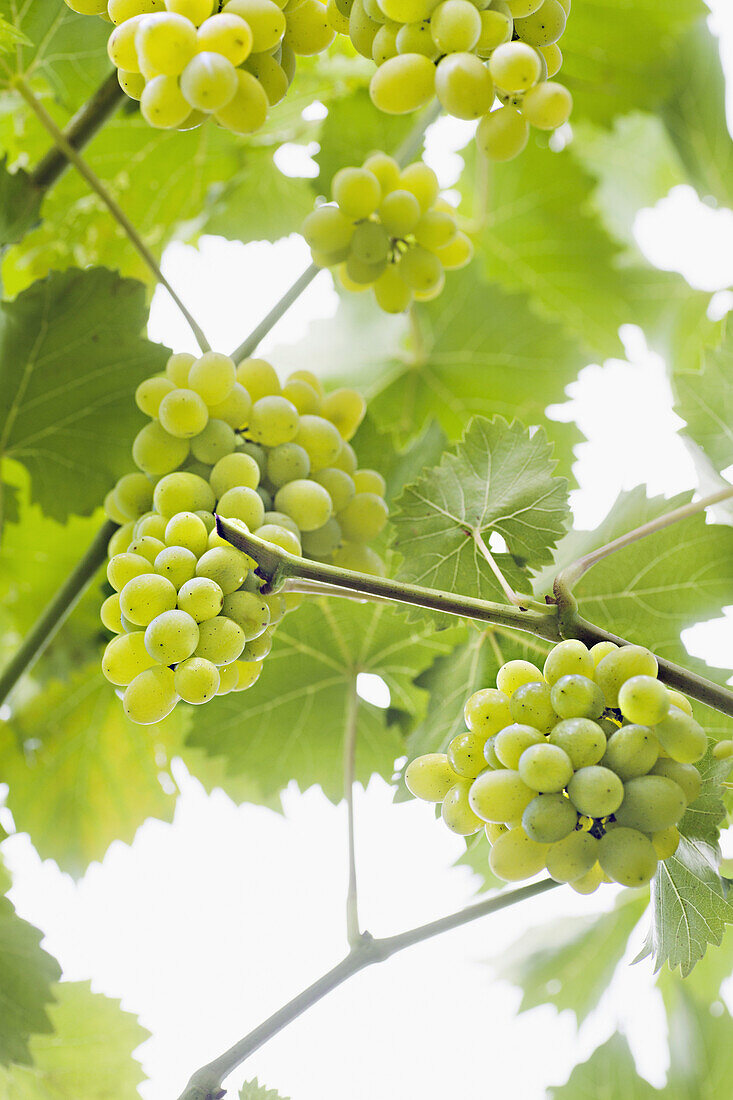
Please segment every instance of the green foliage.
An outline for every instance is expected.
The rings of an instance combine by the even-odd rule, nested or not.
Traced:
[[[733,450],[733,395],[731,391],[730,380],[733,369],[733,329],[728,326],[720,346],[714,349],[707,349],[703,356],[703,367],[701,373],[680,373],[675,376],[674,383],[677,396],[676,409],[685,420],[687,425],[685,430],[700,447],[717,469],[724,469],[729,465]]]
[[[10,901],[3,895],[0,899],[0,989],[2,993],[2,1012],[0,1016],[0,1066],[11,1062],[26,1064],[32,1061],[30,1037],[51,1031],[48,1010],[53,997],[51,985],[61,977],[58,963],[40,947],[42,933],[17,915]],[[0,1091],[4,1073],[0,1068]]]
[[[609,1085],[627,1100],[653,1100],[662,1095],[638,1074],[626,1038],[617,1032],[607,1042],[597,1049],[587,1061],[575,1067],[568,1081],[564,1086],[552,1088],[550,1094],[552,1100],[605,1100],[609,1095]]]
[[[359,166],[371,152],[378,149],[393,154],[415,124],[415,119],[409,116],[385,116],[374,107],[367,91],[363,89],[333,105],[324,123],[320,137],[320,150],[315,159],[321,169],[317,181],[317,191],[330,199],[330,187],[332,178],[339,169],[346,166]],[[414,158],[419,159],[419,151]]]
[[[253,1081],[244,1083],[239,1094],[239,1100],[288,1100],[275,1090],[269,1089],[263,1085],[260,1085],[256,1077]]]
[[[29,175],[21,169],[11,174],[7,168],[7,157],[0,161],[0,249],[17,242],[38,222],[42,196],[40,192],[35,188]]]

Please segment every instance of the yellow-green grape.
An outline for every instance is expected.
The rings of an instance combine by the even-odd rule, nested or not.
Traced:
[[[337,33],[348,36],[349,32],[349,24],[350,4],[347,5],[348,9],[348,15],[341,12],[335,0],[327,0],[326,7],[326,16],[329,26]]]
[[[398,188],[385,195],[377,211],[381,223],[391,236],[397,238],[405,238],[414,231],[421,217],[421,206],[413,193],[403,188]]]
[[[225,400],[231,392],[236,382],[236,369],[233,360],[227,356],[213,352],[206,352],[191,365],[187,380],[187,387],[198,394],[207,406],[215,405]]]
[[[238,15],[232,12],[223,12],[212,16],[204,21],[198,29],[197,38],[199,51],[209,51],[221,54],[231,62],[235,67],[241,65],[251,54],[253,42],[253,35],[248,23]]]
[[[659,755],[659,743],[654,733],[648,726],[633,724],[622,727],[609,738],[603,761],[604,766],[611,768],[624,782],[628,780],[645,774],[651,770]]]
[[[135,523],[134,536],[136,538],[146,536],[151,536],[161,541],[165,542],[165,531],[167,524],[166,518],[154,512],[150,512],[143,516]]]
[[[417,244],[404,253],[399,263],[399,275],[414,293],[426,293],[432,290],[443,278],[443,270],[439,259],[431,252]]]
[[[384,478],[378,471],[371,469],[358,469],[350,480],[356,492],[365,492],[374,493],[383,497],[386,492],[386,483]]]
[[[512,722],[509,706],[509,698],[500,689],[486,688],[473,693],[467,701],[464,707],[464,719],[468,727],[472,732],[483,735],[487,738],[497,733]]]
[[[281,512],[272,510],[265,512],[263,525],[275,525],[284,528],[291,533],[298,539],[301,533],[299,527],[292,518]]]
[[[173,391],[175,386],[168,378],[161,376],[146,379],[138,385],[135,394],[135,401],[138,407],[143,413],[152,418],[157,418],[160,403],[164,396]]]
[[[373,290],[377,303],[383,311],[393,314],[404,312],[409,306],[413,299],[413,293],[401,277],[398,270],[390,264],[374,283]]]
[[[173,384],[178,387],[186,387],[190,370],[195,360],[195,356],[189,353],[175,353],[168,359],[165,370],[166,375]]]
[[[101,15],[106,11],[107,5],[106,0],[64,0],[69,8],[79,14],[90,15]]]
[[[381,558],[369,547],[356,543],[347,543],[342,544],[334,553],[332,562],[340,568],[377,576],[385,576],[385,565]]]
[[[358,462],[355,452],[349,443],[342,439],[339,439],[339,449],[332,462],[327,464],[342,470],[352,477],[358,466]],[[303,419],[301,419],[301,428],[302,430]],[[333,428],[333,424],[329,427]]]
[[[220,684],[216,695],[223,695],[227,694],[236,688],[239,678],[239,674],[236,662],[230,664],[221,666],[218,669],[220,676]]]
[[[140,101],[146,85],[145,77],[139,73],[128,73],[121,70],[117,70],[117,77],[119,85],[128,97],[136,101]]]
[[[529,725],[514,723],[504,727],[495,735],[493,743],[493,750],[502,765],[509,769],[516,770],[523,752],[531,746],[544,742],[544,737],[537,729]]]
[[[298,433],[299,419],[297,410],[291,402],[281,396],[272,395],[261,398],[253,404],[248,427],[248,431],[254,441],[268,447],[274,447],[293,440]]]
[[[302,550],[300,537],[287,528],[274,524],[264,524],[256,530],[257,536],[272,545],[276,546],[285,551],[296,556],[301,556]]]
[[[480,56],[488,57],[500,44],[511,41],[513,29],[513,20],[510,12],[502,6],[479,11],[481,26],[478,40],[475,45],[476,53]]]
[[[378,6],[384,17],[399,23],[408,23],[423,20],[428,18],[435,6],[435,0],[377,0]]]
[[[514,18],[523,18],[537,11],[545,0],[505,0],[507,6]]]
[[[270,609],[264,598],[258,593],[243,591],[236,591],[224,597],[223,614],[238,624],[243,632],[246,643],[261,636],[270,624]]]
[[[491,112],[481,119],[476,131],[476,140],[479,150],[492,161],[508,161],[520,154],[526,146],[529,135],[529,124],[512,106],[504,106]]]
[[[544,868],[549,850],[548,843],[539,843],[530,837],[521,826],[516,826],[498,836],[491,846],[489,857],[490,868],[498,877],[506,881],[518,881],[535,876]]]
[[[306,556],[322,560],[328,559],[340,546],[342,539],[341,530],[336,520],[331,518],[321,527],[312,532],[304,532],[301,540],[302,550]]]
[[[264,90],[269,106],[273,106],[280,102],[286,94],[289,84],[287,75],[282,67],[270,53],[251,54],[244,66],[255,77]]]
[[[181,662],[174,671],[174,687],[176,692],[184,701],[194,705],[199,705],[206,702],[217,694],[220,683],[220,676],[219,669],[211,662],[199,657],[193,657]]]
[[[178,438],[189,439],[202,431],[207,424],[209,415],[205,402],[200,395],[191,389],[177,388],[163,397],[158,408],[158,418],[165,431]]]
[[[175,689],[174,674],[170,668],[158,666],[139,673],[126,689],[123,698],[123,709],[130,720],[138,724],[152,724],[161,720],[171,713],[178,700]]]
[[[335,425],[321,417],[308,415],[301,417],[295,441],[305,449],[308,454],[311,465],[311,475],[327,467],[337,465],[337,461],[342,450],[343,441]]]
[[[155,477],[170,473],[179,467],[189,453],[189,443],[187,439],[178,438],[170,434],[156,421],[144,426],[137,435],[133,443],[132,452],[133,459],[138,467],[148,476]]]
[[[471,835],[479,831],[484,823],[474,812],[469,802],[469,791],[471,780],[465,779],[454,783],[443,798],[441,814],[444,822],[453,832],[466,836]]]
[[[694,718],[676,707],[672,706],[664,718],[655,725],[655,733],[663,749],[676,762],[691,764],[703,758],[707,748],[707,737],[703,729]]]
[[[598,843],[598,860],[604,872],[616,882],[629,887],[641,886],[649,882],[656,872],[658,858],[656,850],[652,842],[644,833],[633,828],[619,827],[605,833]]]
[[[120,607],[119,594],[116,592],[104,599],[100,612],[100,617],[103,624],[106,628],[116,634],[120,634],[123,630]]]
[[[241,520],[246,526],[248,530],[254,530],[262,525],[265,509],[264,504],[258,492],[243,486],[236,486],[226,491],[219,499],[217,506],[218,514],[228,519]]]
[[[339,257],[338,261],[346,258],[355,227],[352,219],[345,216],[338,206],[324,204],[309,213],[304,221],[302,228],[303,236],[310,247],[321,255]]]
[[[546,861],[547,870],[552,878],[560,882],[572,882],[589,872],[597,861],[599,841],[587,831],[576,831],[551,846]]]
[[[395,49],[393,53],[387,56],[393,56],[397,53],[403,54],[410,53],[422,54],[432,60],[437,59],[441,52],[432,35],[430,21],[425,20],[399,25],[396,33],[392,30]]]
[[[208,531],[201,518],[193,512],[184,511],[172,516],[168,521],[165,528],[164,538],[167,545],[174,547],[179,546],[188,550],[198,558],[207,550]]]
[[[605,707],[605,701],[602,691],[592,679],[579,674],[571,674],[560,677],[552,687],[550,694],[552,706],[557,714],[564,719],[582,717],[594,719],[599,717],[603,714]]]
[[[246,556],[232,546],[219,546],[206,551],[198,561],[195,575],[215,582],[222,591],[225,596],[236,591],[242,583],[248,571],[248,561]]]
[[[662,721],[670,709],[669,693],[665,685],[653,677],[644,675],[632,677],[621,686],[618,695],[618,703],[622,713],[629,722],[650,726]]]
[[[674,855],[679,845],[680,837],[679,831],[674,825],[651,834],[650,838],[656,852],[658,861],[663,861]]]
[[[602,659],[612,652],[616,651],[619,647],[614,643],[610,641],[602,641],[591,647],[589,651],[593,660],[595,669]]]
[[[573,765],[568,755],[559,746],[548,743],[529,746],[521,755],[517,769],[522,780],[527,786],[540,793],[555,793],[564,789],[573,778]]]
[[[240,626],[223,615],[208,619],[199,624],[199,642],[193,656],[205,658],[218,666],[230,664],[239,658],[245,645],[244,634]]]
[[[292,518],[301,531],[313,531],[323,526],[331,516],[332,504],[329,494],[319,483],[306,479],[297,479],[280,488],[275,497],[276,508]]]
[[[262,86],[253,74],[241,68],[234,70],[236,84],[235,93],[227,103],[215,110],[215,118],[221,125],[235,133],[245,134],[253,132],[261,127],[265,122],[269,105],[267,96]]]
[[[722,760],[729,759],[733,754],[733,740],[721,740],[714,745],[712,749],[712,753],[715,759]]]
[[[544,683],[542,672],[532,663],[524,660],[514,660],[506,663],[498,670],[496,681],[497,689],[510,698],[519,687],[534,682]]]
[[[418,202],[423,214],[435,205],[438,198],[439,188],[437,177],[432,169],[422,162],[415,162],[404,169],[400,175],[400,188],[408,191],[414,195]]]
[[[167,10],[182,15],[198,26],[202,23],[210,16],[215,5],[215,0],[165,0],[165,6]]]
[[[254,458],[248,454],[239,452],[222,457],[214,466],[210,475],[210,484],[213,491],[219,499],[229,490],[239,487],[256,489],[260,481],[260,469]]]
[[[534,47],[545,47],[558,41],[565,29],[566,23],[566,14],[561,4],[556,0],[544,0],[540,8],[535,12],[527,16],[516,18],[514,24],[514,29],[520,40]]]
[[[414,230],[414,234],[417,244],[433,252],[437,252],[451,241],[457,232],[455,220],[453,215],[441,210],[433,209],[423,214]]]
[[[459,230],[448,244],[436,250],[435,253],[445,270],[459,270],[471,261],[473,254],[473,245],[469,237]]]
[[[249,26],[253,35],[252,51],[256,53],[274,50],[283,37],[286,29],[286,18],[278,6],[270,0],[230,0],[223,7],[224,12],[239,15]]]
[[[390,238],[385,228],[376,222],[365,221],[358,224],[355,229],[350,246],[352,255],[364,264],[375,265],[383,264],[388,258],[391,246]]]
[[[298,444],[291,442],[286,442],[271,449],[267,457],[267,476],[269,481],[276,489],[293,480],[307,478],[310,470],[310,461],[306,451]]]
[[[262,664],[259,662],[254,662],[238,660],[234,664],[237,671],[237,682],[235,686],[232,690],[236,692],[246,690],[254,685],[258,679],[262,671]]]
[[[148,652],[145,646],[143,630],[127,633],[120,633],[108,642],[102,660],[102,671],[107,680],[116,686],[126,686],[141,672],[155,665],[156,661]]]
[[[366,403],[362,395],[353,389],[341,388],[330,393],[324,398],[322,406],[322,415],[336,426],[341,436],[346,440],[350,440],[356,432],[363,419],[366,412]]]
[[[106,6],[107,14],[112,22],[117,25],[137,15],[145,14],[167,9],[164,0],[109,0]]]
[[[633,645],[613,649],[601,659],[596,666],[596,681],[604,694],[607,706],[618,707],[618,693],[623,683],[632,677],[639,675],[656,677],[658,669],[656,658],[644,647]]]
[[[343,534],[347,540],[357,542],[370,542],[380,534],[386,524],[389,512],[388,508],[382,497],[374,493],[363,493],[356,493],[344,509],[339,512],[337,518]]]
[[[523,117],[530,123],[540,129],[547,130],[555,129],[567,122],[571,113],[573,104],[571,93],[561,84],[550,81],[545,81],[532,88],[525,94],[521,108]]]
[[[203,522],[207,532],[207,541],[209,535],[215,528],[215,519],[213,513],[209,511],[201,509],[196,511],[194,514]]]
[[[510,770],[491,771],[487,770],[477,777],[471,786],[469,798],[471,807],[475,813],[485,821],[510,822],[519,820],[525,808],[537,793],[525,784],[518,771]]]
[[[536,51],[530,46],[518,41],[513,41],[498,46],[493,52],[489,60],[489,72],[495,84],[505,92],[525,92],[541,78],[542,68],[540,58]]]
[[[212,466],[223,457],[234,452],[237,445],[237,438],[232,427],[223,420],[210,418],[205,428],[195,437],[191,441],[191,452],[197,460],[206,466]]]
[[[154,566],[156,573],[167,578],[178,590],[194,576],[197,562],[196,557],[192,552],[180,546],[170,546],[165,548],[155,557]]]
[[[214,492],[206,481],[197,475],[182,471],[165,475],[157,483],[154,490],[154,508],[162,515],[170,519],[179,512],[196,512],[200,510],[213,511],[215,500]]]
[[[159,12],[143,16],[136,28],[135,45],[141,70],[151,76],[165,75],[174,76],[181,74],[196,53],[198,48],[196,29],[189,19],[171,12]]]
[[[327,467],[315,473],[313,480],[322,486],[328,492],[333,504],[334,511],[339,512],[348,504],[355,494],[355,482],[346,472],[335,467]]]
[[[281,389],[278,377],[274,368],[266,360],[249,358],[239,363],[236,369],[237,380],[248,392],[253,403],[265,396],[280,394]]]
[[[374,174],[379,181],[382,195],[385,195],[399,186],[400,166],[394,158],[383,152],[377,151],[368,156],[363,163],[363,167]]]
[[[685,811],[687,803],[683,790],[675,781],[664,776],[651,774],[631,779],[624,784],[624,795],[622,804],[614,811],[619,824],[650,833],[656,832],[678,823]]]
[[[145,646],[149,654],[162,664],[167,665],[177,664],[191,656],[198,643],[199,637],[199,628],[197,622],[186,612],[174,608],[157,616],[148,624],[144,634]]]
[[[157,556],[164,548],[164,544],[160,539],[147,535],[136,535],[129,544],[128,549],[129,553],[138,555],[147,559],[152,566]]]
[[[522,816],[522,826],[529,837],[540,843],[554,843],[565,838],[575,830],[578,819],[577,811],[569,799],[561,792],[539,794],[526,807]]]
[[[509,829],[505,824],[499,823],[489,822],[484,825],[484,832],[490,844],[493,845],[499,837]]]
[[[221,55],[207,50],[194,56],[183,71],[180,78],[181,92],[191,107],[206,112],[220,111],[232,101],[239,89],[238,72],[229,60]]]
[[[538,48],[540,53],[544,60],[547,68],[547,79],[550,80],[559,72],[562,66],[563,58],[562,51],[556,42],[552,44]]]
[[[484,756],[487,763],[492,769],[503,770],[504,766],[496,754],[495,749],[495,744],[498,733],[487,738],[484,747]]]
[[[441,54],[450,54],[472,50],[478,40],[481,29],[481,22],[479,14],[475,6],[467,0],[444,0],[432,10],[430,23],[432,37]]]
[[[361,260],[355,253],[351,252],[346,261],[339,269],[339,275],[344,288],[352,292],[357,292],[365,290],[376,281],[387,265],[387,259],[385,258],[373,264]]]
[[[112,536],[107,545],[107,554],[110,558],[119,553],[126,552],[130,539],[133,536],[134,522],[129,522],[120,527]]]
[[[485,738],[469,732],[465,732],[454,737],[449,744],[447,751],[448,760],[454,772],[461,777],[472,779],[485,769],[486,764],[483,753]]]
[[[106,495],[103,502],[103,506],[105,513],[109,519],[116,523],[121,524],[127,523],[129,518],[124,515],[117,503],[115,497],[114,490],[110,490]]]
[[[429,802],[441,802],[451,787],[455,784],[457,777],[450,765],[446,754],[440,753],[433,753],[421,756],[410,762],[407,767],[405,774],[405,782],[410,792],[416,797]]]
[[[575,770],[600,763],[607,749],[607,740],[603,730],[596,722],[586,718],[572,718],[559,721],[551,731],[549,737],[550,743],[557,745],[565,751],[570,758]]]
[[[592,679],[594,675],[595,664],[589,650],[582,641],[573,639],[564,641],[553,647],[545,661],[543,669],[543,675],[548,684],[553,685],[563,676],[577,674]]]
[[[140,98],[140,106],[143,117],[151,126],[162,129],[178,128],[190,112],[190,107],[182,95],[178,83],[177,77],[164,75],[154,77],[147,82]]]
[[[670,705],[675,707],[683,711],[690,716],[693,716],[693,710],[692,705],[688,699],[681,693],[673,689],[668,689]]]
[[[153,497],[153,486],[146,476],[139,473],[132,473],[121,476],[113,490],[115,502],[125,521],[131,519],[137,519],[151,509]]]
[[[371,98],[376,107],[386,113],[393,114],[409,113],[428,103],[435,93],[435,67],[430,59],[421,54],[406,52],[388,60],[372,76],[369,88]]]
[[[376,210],[381,198],[381,189],[378,178],[365,168],[348,167],[338,171],[332,180],[332,195],[343,215],[354,220],[366,218]]]
[[[223,610],[224,594],[222,588],[216,581],[206,577],[195,577],[184,583],[178,592],[177,604],[179,609],[186,612],[198,623],[216,617]]]
[[[593,765],[578,769],[567,784],[567,791],[578,812],[593,818],[601,818],[617,812],[625,797],[625,787],[618,775],[609,768],[599,765]]]
[[[599,863],[596,862],[584,875],[568,884],[575,892],[585,896],[594,893],[602,883],[609,880],[606,876]]]
[[[551,690],[545,682],[532,681],[521,685],[513,692],[510,701],[510,712],[514,721],[534,727],[544,733],[549,733],[557,721],[551,700]]]
[[[318,0],[304,0],[295,8],[288,11],[286,28],[283,39],[284,44],[288,45],[296,55],[311,56],[321,53],[332,43],[335,37],[335,32],[328,20],[325,5]]]
[[[262,634],[246,643],[241,655],[242,659],[249,662],[254,661],[260,662],[266,658],[271,651],[273,639],[272,631],[266,629]]]
[[[380,28],[380,23],[370,18],[366,11],[362,0],[354,0],[349,15],[349,36],[354,47],[360,54],[372,61],[373,45],[376,35]]]
[[[702,785],[702,777],[696,768],[691,764],[681,763],[671,759],[662,758],[656,761],[650,770],[651,774],[663,776],[672,780],[679,785],[685,796],[688,805],[695,801],[701,793]]]
[[[127,582],[120,592],[120,605],[122,616],[137,626],[146,627],[157,615],[176,608],[177,592],[175,586],[167,579],[151,572],[134,577]]]
[[[138,15],[115,27],[110,36],[107,43],[108,56],[115,67],[130,73],[140,73],[141,69],[136,46],[136,33],[140,23],[146,16]]]

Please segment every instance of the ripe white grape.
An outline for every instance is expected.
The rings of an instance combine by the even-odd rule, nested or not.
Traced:
[[[230,664],[239,658],[245,645],[244,633],[239,625],[223,615],[208,619],[199,624],[200,637],[194,655],[208,660],[217,666]]]
[[[545,47],[555,43],[563,34],[566,24],[566,14],[561,4],[556,0],[543,0],[541,7],[527,16],[514,18],[514,28],[519,38],[531,46],[538,47]]]
[[[544,738],[540,731],[529,725],[513,723],[506,726],[495,735],[493,745],[493,750],[501,764],[508,769],[516,770],[523,752],[532,745],[544,743]]]
[[[208,421],[208,410],[202,397],[192,389],[177,388],[163,397],[159,405],[158,416],[161,425],[169,434],[178,438],[189,439],[198,434],[205,428]]]
[[[632,828],[619,827],[609,831],[600,839],[598,847],[598,860],[604,872],[615,881],[625,886],[634,887],[642,886],[649,882],[656,872],[658,857],[653,843],[644,833]]]
[[[265,123],[268,107],[268,100],[264,89],[256,77],[242,68],[234,70],[236,84],[233,96],[224,104],[215,110],[215,117],[220,124],[235,133],[246,134],[258,129]]]
[[[471,835],[479,831],[485,823],[474,812],[469,800],[470,780],[457,780],[449,789],[443,799],[441,812],[443,821],[452,831],[465,836]]]
[[[568,755],[559,746],[548,743],[531,745],[521,754],[517,769],[522,780],[527,786],[540,793],[555,793],[564,789],[574,777],[573,765]]]
[[[553,647],[544,664],[543,673],[545,679],[552,687],[562,676],[577,674],[592,679],[594,675],[595,664],[589,650],[582,641],[572,639],[564,641]]]
[[[198,475],[183,471],[168,474],[160,479],[154,488],[154,504],[157,512],[170,519],[179,512],[212,511],[215,503],[215,496],[208,482]]]
[[[550,695],[552,706],[557,714],[562,718],[567,719],[579,717],[596,718],[601,716],[605,708],[605,701],[602,691],[594,681],[586,676],[578,674],[568,674],[560,677],[552,687]]]
[[[238,72],[229,60],[221,55],[207,50],[194,56],[183,71],[180,80],[181,92],[191,107],[206,112],[220,111],[233,99],[239,88]]]
[[[512,722],[509,706],[509,698],[502,690],[487,688],[476,692],[468,699],[464,707],[464,717],[466,724],[470,730],[488,737],[497,733]]]
[[[149,654],[163,665],[174,665],[190,657],[199,642],[199,626],[194,618],[182,610],[174,609],[156,616],[148,625],[144,633],[145,646]]]
[[[702,778],[699,771],[691,764],[681,763],[671,759],[661,758],[655,762],[650,770],[651,774],[660,775],[672,780],[679,785],[685,796],[688,805],[696,800],[701,793],[702,785]]]
[[[210,418],[205,428],[196,437],[191,440],[191,451],[195,458],[205,466],[212,466],[223,457],[234,452],[237,445],[237,437],[232,427],[223,420]]]
[[[473,779],[485,769],[486,763],[483,754],[485,739],[478,735],[469,732],[465,732],[454,737],[449,744],[447,751],[448,760],[454,772],[463,778]]]
[[[137,626],[145,627],[158,615],[165,611],[173,610],[176,606],[177,594],[175,586],[167,579],[151,572],[133,578],[127,582],[120,592],[120,606],[122,615]]]
[[[656,677],[658,669],[656,658],[644,647],[633,645],[612,649],[596,664],[595,679],[604,694],[607,706],[617,708],[619,690],[624,682],[634,676],[641,675]]]
[[[426,104],[435,93],[435,67],[430,59],[421,54],[408,53],[398,55],[382,64],[371,79],[369,90],[373,102],[378,109],[390,114],[408,113]]]
[[[178,14],[165,11],[143,16],[137,25],[135,35],[135,46],[141,70],[149,76],[167,75],[174,76],[181,74],[198,50],[196,29],[190,20]]]
[[[515,41],[502,44],[495,49],[489,60],[489,72],[496,85],[506,92],[525,92],[540,79],[542,68],[539,55],[532,47],[521,42]]]
[[[481,30],[481,21],[479,13],[474,5],[467,0],[443,0],[432,11],[430,22],[431,34],[440,54],[448,55],[472,50],[479,38]]]
[[[568,783],[567,790],[571,800],[580,813],[596,819],[615,813],[621,805],[625,795],[624,785],[618,775],[609,768],[599,765],[591,765],[577,770]]]
[[[586,718],[571,718],[556,723],[549,736],[550,742],[562,748],[569,756],[575,770],[600,763],[607,749],[607,740],[602,728],[595,722]]]
[[[571,94],[563,85],[552,81],[545,81],[530,89],[523,98],[521,109],[523,117],[529,122],[540,129],[546,130],[555,129],[567,122],[571,112],[573,103]]]
[[[223,12],[237,15],[247,23],[251,30],[253,38],[251,52],[260,53],[274,50],[283,37],[286,30],[286,18],[278,6],[270,0],[230,0],[224,5]]]
[[[194,576],[197,562],[196,557],[191,551],[181,546],[167,546],[157,555],[154,561],[154,566],[156,573],[167,578],[179,589]]]
[[[302,0],[298,4],[289,8],[283,41],[284,45],[290,47],[296,55],[311,56],[321,53],[334,41],[335,33],[328,20],[325,5],[317,0]]]
[[[481,119],[476,131],[476,142],[481,152],[491,160],[500,161],[507,161],[519,155],[526,146],[529,135],[529,124],[512,106],[503,106],[497,110],[492,111]]]
[[[516,826],[498,836],[492,845],[489,856],[489,864],[492,871],[500,878],[506,881],[518,881],[532,877],[544,868],[550,845],[533,840],[521,826]]]
[[[174,390],[175,386],[168,378],[155,376],[144,380],[137,388],[135,394],[135,400],[139,409],[149,417],[156,418],[162,398]]]
[[[177,694],[185,701],[194,705],[199,705],[206,702],[217,694],[220,684],[220,676],[219,669],[211,662],[199,657],[192,657],[179,664],[174,673],[174,687]]]
[[[127,582],[135,577],[151,573],[151,563],[147,558],[140,554],[125,552],[113,556],[110,560],[107,567],[107,579],[116,592],[120,592]]]
[[[521,685],[513,692],[510,702],[510,712],[514,721],[532,726],[544,733],[549,733],[557,720],[551,699],[551,690],[547,684],[543,682],[532,681]]]
[[[543,675],[537,667],[530,662],[522,660],[514,660],[506,663],[499,669],[496,679],[497,689],[509,697],[522,685],[533,682],[543,682]]]
[[[196,575],[215,582],[226,596],[236,591],[242,583],[248,571],[248,561],[246,556],[232,546],[219,546],[206,551],[198,561],[196,568]]]
[[[547,854],[546,864],[550,877],[560,882],[573,882],[589,872],[597,861],[599,841],[589,833],[584,831],[576,831],[551,846]]]
[[[660,775],[645,775],[628,780],[624,785],[624,796],[621,806],[614,811],[619,824],[650,833],[660,831],[678,823],[685,811],[687,803],[683,790],[674,780]]]
[[[433,753],[418,757],[409,763],[405,773],[405,783],[412,794],[416,797],[429,802],[442,802],[449,789],[456,783],[458,777],[451,767],[446,754],[438,753]]]
[[[707,747],[707,737],[705,732],[695,719],[675,706],[671,706],[667,714],[655,727],[655,733],[663,749],[676,762],[692,764],[703,758]]]
[[[219,53],[232,63],[235,67],[241,65],[251,53],[253,44],[253,34],[248,23],[234,12],[223,12],[209,17],[200,25],[197,35],[198,50]]]
[[[220,498],[217,505],[217,513],[226,518],[241,520],[249,530],[254,530],[262,524],[264,518],[265,506],[258,492],[243,486],[235,486],[224,493]]]
[[[579,815],[570,800],[563,793],[539,793],[526,807],[522,816],[522,826],[530,838],[541,843],[554,843],[565,838],[575,830]]]
[[[509,770],[492,771],[488,770],[477,777],[471,786],[469,799],[471,807],[475,813],[485,821],[508,822],[519,820],[524,810],[537,792],[526,785],[517,771]]]
[[[141,672],[128,686],[123,697],[123,708],[128,718],[139,724],[151,724],[162,720],[172,711],[178,700],[175,688],[174,673],[169,668],[158,666]]]
[[[143,630],[118,634],[107,643],[102,660],[102,671],[107,680],[118,686],[126,686],[141,672],[156,665],[156,661],[148,652],[145,646]]]

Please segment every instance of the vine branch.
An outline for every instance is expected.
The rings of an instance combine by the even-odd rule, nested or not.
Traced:
[[[231,357],[236,363],[251,356],[261,341],[271,330],[319,273],[321,269],[313,262],[298,278],[279,300],[266,316],[255,328],[236,350],[231,353]]]

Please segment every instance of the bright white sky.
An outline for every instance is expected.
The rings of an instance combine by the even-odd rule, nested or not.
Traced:
[[[140,829],[131,848],[118,843],[77,883],[37,857],[26,836],[11,837],[2,852],[16,879],[11,895],[20,913],[41,927],[68,980],[91,979],[96,990],[118,998],[154,1035],[137,1051],[149,1080],[140,1089],[145,1100],[174,1100],[192,1071],[236,1040],[338,960],[344,952],[345,811],[328,803],[318,789],[286,791],[283,816],[255,806],[236,807],[220,790],[209,797],[181,766],[176,770],[181,792],[173,825],[150,821]],[[516,1017],[520,993],[506,983],[493,982],[488,962],[527,930],[553,917],[597,912],[613,905],[614,888],[608,887],[588,899],[564,890],[431,941],[353,979],[263,1048],[226,1084],[230,1089],[255,1076],[293,1100],[394,1100],[398,1097],[539,1100],[618,1026],[626,1031],[642,1072],[660,1086],[666,1062],[664,1018],[647,963],[623,968],[597,1011],[577,1033],[573,1016],[546,1006]],[[573,415],[589,441],[579,447],[573,503],[577,525],[590,528],[603,516],[619,491],[641,483],[667,496],[698,484],[694,464],[679,436],[662,364],[646,351],[640,332],[624,332],[627,359],[587,367],[557,416]],[[471,873],[451,866],[463,848],[422,803],[392,804],[390,787],[376,778],[356,799],[358,863],[363,924],[376,934],[388,934],[452,911],[475,899]],[[231,348],[252,328],[309,260],[303,240],[294,237],[276,243],[243,245],[206,237],[198,250],[175,244],[166,255],[166,272],[219,348]],[[733,213],[706,208],[688,188],[680,188],[638,220],[638,240],[653,263],[681,271],[694,285],[714,292],[733,284]],[[298,340],[311,320],[332,316],[337,299],[326,273],[320,275],[262,346],[262,352]],[[454,153],[466,141],[466,126],[446,121],[433,128],[427,156],[448,188],[461,165]],[[730,616],[687,632],[689,651],[729,665],[733,660],[733,633]],[[189,346],[187,333],[166,298],[156,296],[150,335],[179,349]],[[716,21],[728,63],[733,57],[733,10],[718,0]],[[309,150],[292,148],[281,155],[281,167],[293,174],[310,174]],[[616,432],[622,418],[625,440],[619,453]]]

